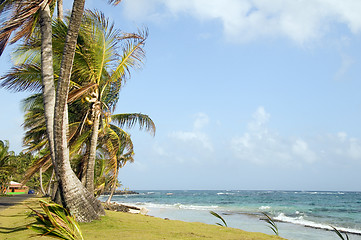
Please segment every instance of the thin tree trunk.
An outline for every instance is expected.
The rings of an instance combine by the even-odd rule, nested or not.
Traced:
[[[50,190],[51,192],[51,186],[54,178],[55,172],[53,168],[52,173],[52,174],[50,178],[47,186],[46,195],[49,196],[51,195]]]
[[[54,142],[56,159],[63,205],[68,208],[75,216],[78,221],[83,222],[88,222],[98,218],[99,215],[104,215],[105,213],[103,208],[99,201],[94,198],[93,193],[89,193],[71,169],[69,158],[69,151],[67,143],[67,119],[66,108],[70,78],[75,51],[76,43],[79,29],[84,9],[85,0],[74,0],[73,7],[63,53],[57,90],[55,108],[55,115],[58,118],[54,122]]]
[[[59,178],[58,169],[55,155],[54,144],[54,120],[55,98],[55,91],[54,80],[53,67],[52,44],[52,22],[50,9],[48,5],[40,7],[40,16],[41,44],[41,62],[42,84],[43,99],[44,109],[44,114],[46,123],[46,127],[50,153],[54,170],[55,170],[57,180]]]
[[[93,119],[94,119],[92,127],[92,132],[90,144],[89,155],[86,171],[86,178],[85,185],[87,189],[90,193],[94,193],[94,173],[96,156],[96,152],[100,122],[100,109],[101,103],[98,101],[93,104],[92,112],[93,110]]]
[[[42,171],[42,167],[40,167],[39,172],[39,183],[40,181],[39,185],[40,183],[40,188],[42,195],[45,195],[45,192],[43,186]]]
[[[116,183],[117,181],[116,182],[117,178],[116,180],[115,178],[114,183],[112,186],[111,192],[106,202],[106,204],[110,204],[111,200],[113,196],[117,185]],[[119,169],[117,169],[116,177],[117,176],[118,176]]]
[[[57,0],[57,14],[58,20],[63,20],[64,16],[63,18],[63,0]]]
[[[86,174],[88,165],[88,161],[90,152],[90,142],[86,142],[86,151],[83,159],[82,160],[82,165],[80,170],[81,178],[80,176],[79,180],[80,178],[82,183],[85,187],[86,183]]]
[[[41,42],[42,40],[41,49],[41,58],[42,86],[45,117],[47,133],[50,151],[54,169],[56,169],[55,155],[54,148],[54,135],[53,126],[54,120],[55,98],[55,91],[54,80],[53,67],[52,44],[52,35],[51,16],[50,9],[48,5],[40,9]]]

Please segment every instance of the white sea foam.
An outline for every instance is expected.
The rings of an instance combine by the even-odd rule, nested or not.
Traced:
[[[258,210],[268,210],[272,207],[268,206],[262,206],[258,208],[260,209]]]
[[[232,192],[225,192],[227,193],[222,192],[218,192],[217,195],[232,195],[236,194]]]
[[[292,223],[293,224],[302,225],[308,227],[316,228],[318,229],[333,230],[333,228],[331,226],[324,224],[314,222],[309,220],[306,220],[302,217],[304,216],[294,217],[289,217],[284,214],[285,213],[281,213],[276,217],[274,217],[274,219],[282,222]],[[361,234],[361,230],[347,228],[337,227],[338,230],[341,231],[350,233]]]
[[[216,205],[207,205],[203,206],[199,205],[187,205],[179,203],[173,204],[166,204],[148,203],[143,203],[139,202],[135,203],[127,203],[121,202],[122,204],[132,206],[137,206],[141,205],[147,208],[154,208],[163,209],[161,208],[170,209],[175,209],[194,210],[202,210],[206,211],[213,210],[217,209],[219,207]]]

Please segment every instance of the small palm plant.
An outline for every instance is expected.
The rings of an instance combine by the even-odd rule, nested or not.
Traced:
[[[261,213],[267,218],[260,219],[266,222],[269,226],[268,226],[275,234],[275,235],[279,236],[278,228],[276,223],[275,222],[267,213],[263,212]]]
[[[30,229],[38,233],[38,235],[68,240],[84,240],[81,231],[77,222],[74,217],[70,214],[68,210],[58,204],[45,202],[47,201],[40,200],[40,205],[44,213],[41,213],[29,207],[35,214],[36,221],[37,222],[27,227]]]
[[[215,223],[220,226],[228,227],[226,222],[220,215],[213,211],[210,211],[210,215],[211,214],[219,219],[223,222],[223,224],[219,223]]]
[[[348,233],[344,233],[346,237],[345,239],[344,237],[340,231],[333,226],[331,226],[334,230],[336,234],[341,238],[339,239],[345,240],[349,240],[349,238],[347,234]]]

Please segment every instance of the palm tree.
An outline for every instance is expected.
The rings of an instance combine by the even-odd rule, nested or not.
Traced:
[[[130,162],[134,162],[133,154],[134,156],[133,148],[133,144],[131,140],[130,135],[122,131],[122,129],[117,127],[113,125],[113,126],[108,128],[109,133],[108,136],[113,136],[119,143],[114,155],[111,158],[108,165],[107,173],[110,174],[110,179],[109,183],[111,191],[106,203],[109,204],[113,196],[118,183],[117,179],[119,174],[119,169],[125,166],[126,163]],[[111,148],[113,145],[108,144],[107,145],[108,149],[110,145]],[[114,151],[108,151],[109,153]]]
[[[16,169],[16,165],[15,165],[11,162],[11,158],[15,155],[13,151],[9,151],[9,142],[0,140],[0,193],[6,192],[6,190],[8,186],[11,179],[11,176],[15,169]]]
[[[67,108],[67,103],[70,80],[76,42],[84,6],[84,0],[75,0],[73,4],[73,8],[68,30],[66,36],[58,83],[55,106],[55,111],[52,105],[54,102],[54,93],[52,67],[52,62],[44,60],[50,58],[51,39],[45,37],[49,35],[49,22],[50,11],[40,12],[42,40],[42,60],[43,96],[44,100],[47,130],[51,155],[60,185],[63,203],[67,207],[75,214],[80,221],[89,221],[104,213],[100,203],[92,197],[92,193],[87,192],[82,186],[71,169],[69,158],[69,150],[67,146]],[[48,9],[48,2],[42,2],[40,11]],[[129,70],[127,65],[123,65],[119,72],[123,72],[123,77],[125,71]],[[55,121],[52,119],[55,114],[59,118]],[[4,37],[0,35],[0,40],[10,36],[9,34]],[[98,117],[97,111],[93,111],[96,118]],[[108,1],[115,4],[120,1]],[[97,133],[93,130],[93,136]],[[1,33],[5,29],[0,29]],[[134,61],[129,66],[134,65]],[[112,85],[109,82],[108,87]],[[54,144],[51,142],[54,138]],[[94,150],[88,152],[91,154]],[[54,130],[52,128],[54,122]],[[96,135],[93,139],[97,139]],[[97,142],[93,140],[92,143]]]
[[[94,189],[94,171],[96,151],[99,130],[102,120],[110,117],[113,110],[118,99],[119,90],[130,72],[130,68],[136,68],[140,67],[144,53],[143,47],[147,36],[147,31],[143,31],[136,34],[121,34],[118,30],[114,30],[113,24],[109,24],[102,14],[95,12],[89,12],[85,21],[84,31],[80,31],[80,36],[91,40],[85,41],[80,48],[81,53],[78,59],[79,65],[74,65],[75,69],[75,75],[85,80],[83,88],[87,89],[89,85],[93,85],[89,92],[87,100],[90,104],[88,115],[88,119],[91,124],[91,135],[89,145],[88,157],[86,167],[86,172],[85,185],[91,193]],[[146,126],[147,130],[152,131],[156,130],[154,124],[148,116],[140,114],[118,116],[126,122],[132,122],[139,121],[141,126]],[[122,50],[122,55],[118,55],[118,51],[120,39],[127,40]]]
[[[67,122],[66,105],[70,76],[79,28],[84,9],[85,0],[74,0],[73,7],[63,53],[56,96],[55,93],[53,74],[52,51],[51,47],[52,43],[51,18],[49,4],[52,0],[21,1],[1,0],[1,11],[15,9],[14,13],[9,21],[5,22],[0,30],[0,54],[8,42],[13,31],[20,29],[12,41],[16,41],[25,36],[31,36],[31,30],[34,25],[36,14],[39,10],[42,39],[41,47],[42,51],[42,72],[43,92],[44,106],[48,137],[51,155],[60,186],[62,201],[64,205],[70,209],[77,217],[81,221],[90,221],[104,214],[104,210],[98,201],[85,189],[72,171],[70,167],[68,152],[66,133]],[[56,122],[54,118],[55,114],[57,117]]]

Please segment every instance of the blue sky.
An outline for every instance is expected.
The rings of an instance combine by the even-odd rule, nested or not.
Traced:
[[[142,70],[135,72],[122,90],[116,113],[140,112],[150,115],[156,124],[157,132],[155,138],[137,129],[130,130],[135,146],[135,162],[126,166],[121,170],[119,178],[125,186],[134,189],[248,189],[361,191],[361,124],[361,67],[361,2],[356,0],[311,0],[307,1],[277,0],[271,1],[257,0],[124,0],[116,7],[110,7],[103,1],[87,0],[87,8],[102,10],[122,30],[131,32],[142,26],[149,27],[149,37],[146,45],[147,59]],[[0,138],[10,140],[11,149],[21,152],[21,139],[23,134],[20,101],[27,93],[12,93],[0,89],[0,99],[2,103]],[[1,56],[0,74],[5,73],[10,66],[10,48]]]

